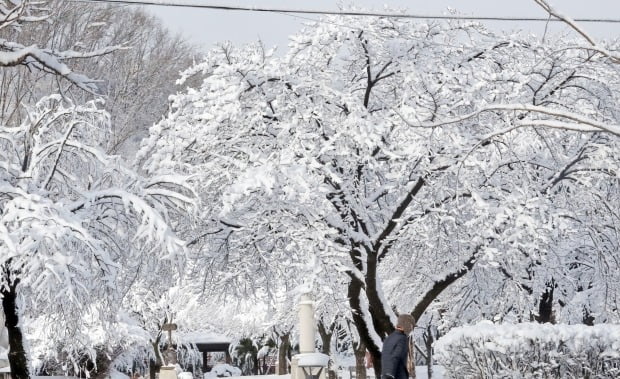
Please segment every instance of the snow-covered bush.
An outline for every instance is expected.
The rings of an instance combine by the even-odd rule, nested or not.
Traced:
[[[529,323],[497,325],[484,320],[476,325],[456,328],[449,332],[435,343],[435,356],[438,362],[446,367],[446,377],[451,378],[620,378],[620,325],[612,324],[601,324],[593,326],[579,325],[560,325]]]
[[[243,374],[239,368],[232,366],[228,364],[217,364],[207,373],[204,374],[204,379],[214,378],[219,377],[223,377],[240,376]]]

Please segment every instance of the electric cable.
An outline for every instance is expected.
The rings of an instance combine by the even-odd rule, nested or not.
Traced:
[[[241,11],[271,13],[290,14],[338,15],[343,16],[375,17],[394,18],[427,19],[452,20],[489,21],[507,21],[518,22],[523,21],[546,22],[563,22],[563,20],[553,17],[549,18],[529,17],[476,16],[450,15],[421,15],[402,13],[367,12],[346,10],[337,11],[325,10],[297,9],[274,8],[253,6],[249,7],[183,3],[174,3],[165,1],[149,0],[72,0],[77,2],[96,3],[113,3],[131,5],[144,5],[173,7],[196,8],[225,11]],[[591,23],[620,23],[620,19],[602,18],[576,18],[572,21]]]

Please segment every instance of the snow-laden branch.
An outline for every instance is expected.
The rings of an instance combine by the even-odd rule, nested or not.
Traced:
[[[400,219],[418,193],[425,184],[426,184],[425,177],[420,177],[415,182],[411,181],[410,187],[403,199],[396,204],[392,213],[385,226],[377,236],[373,238],[373,245],[375,249],[379,249],[396,228]]]
[[[415,123],[408,120],[399,114],[402,120],[408,125],[412,127],[435,128],[458,123],[478,116],[486,112],[507,112],[522,111],[529,112],[566,119],[568,121],[562,121],[545,119],[533,120],[522,120],[506,129],[499,132],[502,134],[520,127],[533,126],[543,126],[574,131],[591,132],[607,132],[615,135],[620,136],[620,125],[608,124],[588,118],[577,113],[562,111],[547,107],[524,104],[493,104],[461,116],[432,123]]]
[[[195,199],[172,190],[165,189],[161,188],[156,188],[152,189],[146,189],[145,194],[152,196],[161,196],[165,197],[169,199],[173,199],[177,200],[181,203],[189,205],[194,203]]]
[[[168,258],[174,254],[179,252],[183,249],[184,243],[176,237],[171,228],[158,212],[153,209],[145,200],[129,192],[117,189],[110,189],[83,193],[83,199],[73,202],[68,208],[72,212],[76,212],[94,205],[103,200],[115,199],[120,204],[128,211],[133,211],[141,218],[140,225],[135,233],[135,239],[139,240],[143,239],[163,243],[163,245],[169,253]]]
[[[56,56],[59,60],[72,59],[85,59],[107,55],[116,51],[130,49],[130,47],[121,45],[115,45],[113,46],[107,46],[96,50],[85,52],[79,52],[71,50],[66,50],[58,52],[53,51],[49,50],[43,50],[48,54]]]
[[[27,14],[26,9],[27,6],[41,6],[44,2],[22,1],[16,1],[8,0],[10,1],[0,3],[0,29],[13,25],[18,21],[27,22],[36,22],[43,21],[49,18],[48,14],[37,16],[31,14]]]
[[[4,28],[16,22],[22,15],[24,8],[24,2],[21,3],[12,8],[6,8],[4,4],[0,4],[0,29]]]
[[[611,52],[603,47],[592,37],[583,29],[571,18],[563,14],[549,4],[548,4],[546,0],[534,0],[535,2],[551,15],[563,21],[579,34],[587,40],[592,46],[590,49],[596,51],[609,58],[615,63],[620,63],[620,55],[615,53]]]
[[[123,48],[122,46],[111,46],[89,52],[80,53],[74,51],[58,52],[46,49],[41,49],[35,45],[28,46],[24,46],[18,43],[0,39],[0,49],[5,50],[0,52],[0,66],[15,66],[23,64],[27,65],[31,64],[39,66],[40,69],[46,69],[56,74],[65,78],[84,90],[91,93],[96,93],[98,89],[95,81],[81,74],[72,71],[66,64],[62,63],[62,59],[89,58],[105,55]]]
[[[200,197],[193,187],[189,182],[192,178],[178,175],[159,175],[151,178],[145,186],[146,193],[152,195],[161,195],[174,198],[186,204],[190,205],[194,204],[199,205]],[[179,189],[189,194],[187,196],[177,191],[175,191],[158,187],[161,186]]]
[[[67,129],[58,149],[56,157],[52,168],[48,174],[47,178],[43,181],[43,188],[47,189],[55,173],[59,163],[61,156],[65,146],[72,132],[75,127],[79,122],[71,123]]]

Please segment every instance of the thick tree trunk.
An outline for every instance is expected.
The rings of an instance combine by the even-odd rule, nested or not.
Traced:
[[[159,370],[159,369],[156,365],[154,360],[150,359],[149,360],[149,379],[156,379],[157,377],[157,373]]]
[[[355,365],[356,375],[356,379],[367,379],[367,375],[365,362],[366,348],[364,344],[360,342],[360,343],[354,345],[354,351],[356,366]]]
[[[19,279],[15,279],[11,280],[11,275],[5,267],[5,275],[7,275],[9,285],[0,290],[2,297],[2,303],[5,316],[5,325],[8,331],[9,347],[8,359],[11,371],[11,375],[12,379],[29,379],[29,374],[28,361],[23,342],[23,336],[19,324],[19,318],[16,300],[17,296],[16,289]]]
[[[370,330],[372,326],[368,325],[363,315],[363,314],[369,310],[363,310],[361,300],[363,284],[358,278],[352,275],[348,288],[348,297],[350,306],[352,310],[352,318],[360,339],[360,345],[367,349],[372,357],[375,373],[381,373],[381,354],[379,346],[376,345],[371,337]]]
[[[152,347],[154,351],[155,360],[149,358],[149,379],[156,379],[159,372],[161,368],[163,363],[160,350],[159,349],[159,343],[161,339],[161,333],[159,333],[156,339],[150,341]],[[206,364],[206,362],[203,363]]]
[[[319,320],[317,327],[322,343],[321,353],[328,355],[330,354],[332,333],[331,334],[332,328],[330,327],[325,327],[325,326],[322,320]]]
[[[290,348],[290,337],[288,333],[280,336],[280,341],[278,353],[278,370],[277,374],[280,375],[288,374],[288,361],[287,359]]]
[[[374,329],[383,341],[388,335],[394,331],[394,326],[386,309],[389,309],[389,305],[384,304],[383,300],[379,294],[380,292],[380,284],[377,279],[377,272],[378,260],[376,252],[368,252],[368,254],[365,283],[365,290],[369,305],[369,310],[372,317]]]
[[[331,352],[331,341],[335,325],[334,323],[329,327],[326,328],[321,319],[318,324],[318,330],[322,343],[322,353],[329,356]],[[332,361],[330,358],[329,362],[328,373],[328,379],[337,379],[337,374],[333,367]]]

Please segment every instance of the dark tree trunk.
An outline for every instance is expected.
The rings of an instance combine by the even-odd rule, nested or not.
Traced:
[[[324,354],[328,355],[330,354],[331,346],[332,328],[330,327],[325,327],[325,326],[322,320],[318,321],[317,329],[322,342],[322,346],[321,351]]]
[[[258,375],[259,373],[259,361],[257,357],[257,354],[253,354],[252,357],[253,364],[252,373],[254,375]]]
[[[360,343],[354,345],[354,351],[356,366],[355,364],[356,379],[367,379],[367,374],[365,362],[366,348],[364,344],[360,342]]]
[[[427,375],[429,379],[431,379],[433,375],[433,344],[436,340],[436,336],[431,325],[430,321],[423,335],[423,339],[425,344],[426,350]]]
[[[278,353],[278,375],[283,375],[288,373],[288,364],[287,360],[288,354],[290,350],[290,337],[288,333],[280,336],[280,341]]]
[[[537,318],[536,316],[536,321],[540,323],[555,323],[555,318],[553,310],[553,297],[555,285],[553,278],[547,285],[546,291],[542,293],[539,304],[539,313]]]
[[[334,329],[335,329],[335,323],[328,327],[325,326],[321,319],[318,323],[318,330],[322,343],[322,353],[329,356],[331,352],[331,341]],[[328,373],[328,379],[337,379],[337,374],[333,368],[332,361],[330,358],[329,362]]]
[[[156,379],[157,377],[157,373],[159,369],[156,365],[154,360],[153,359],[149,359],[149,379]]]
[[[161,330],[157,336],[155,340],[150,340],[151,345],[154,351],[155,359],[149,359],[149,379],[156,379],[159,372],[161,368],[163,363],[160,350],[159,345],[161,338]],[[206,365],[206,362],[203,363]]]
[[[368,255],[365,281],[366,295],[368,300],[370,313],[372,317],[374,329],[383,341],[388,335],[394,331],[394,326],[386,310],[386,304],[384,304],[379,294],[379,288],[380,284],[377,281],[377,276],[378,256],[376,252],[368,252],[367,257]]]
[[[16,300],[17,296],[16,289],[20,279],[14,279],[5,265],[4,270],[8,282],[8,286],[0,290],[2,297],[2,304],[5,316],[5,325],[8,331],[9,347],[8,359],[11,371],[11,375],[12,379],[29,379],[28,361],[23,342],[23,336],[19,324],[19,318]]]
[[[380,378],[381,366],[381,353],[379,347],[375,345],[374,341],[370,336],[370,330],[363,315],[366,310],[362,310],[362,304],[361,300],[363,283],[358,278],[352,275],[348,288],[348,295],[349,301],[352,311],[352,316],[353,322],[358,332],[360,340],[360,346],[363,346],[364,350],[368,350],[372,358],[375,371],[375,373],[379,373]]]

